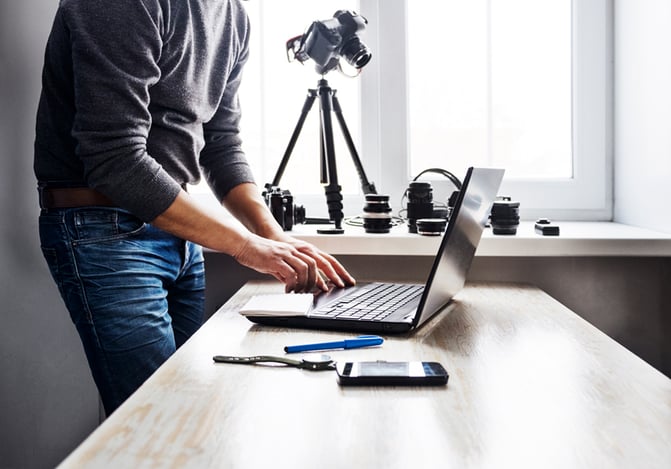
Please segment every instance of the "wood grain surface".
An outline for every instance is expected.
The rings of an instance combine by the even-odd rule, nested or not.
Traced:
[[[236,312],[252,294],[282,292],[281,284],[254,281],[247,285],[228,302],[122,406],[61,464],[61,468],[414,468],[671,468],[671,380],[535,287],[506,284],[468,284],[450,307],[418,330],[405,336],[386,336],[382,347],[328,352],[335,361],[376,360],[440,361],[451,374],[447,388],[341,388],[333,371],[312,372],[278,366],[214,364],[212,355],[283,355],[284,345],[339,339],[357,334],[255,326]]]

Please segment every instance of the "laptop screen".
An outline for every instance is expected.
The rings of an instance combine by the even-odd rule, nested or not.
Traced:
[[[427,320],[443,307],[463,288],[469,270],[503,177],[504,169],[470,168],[468,170],[451,216],[437,256],[434,261],[419,307],[419,312],[416,316],[413,325],[417,326]]]

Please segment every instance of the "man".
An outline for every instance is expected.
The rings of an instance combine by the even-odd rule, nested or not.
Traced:
[[[108,415],[199,327],[203,317],[204,279],[202,246],[229,254],[243,265],[271,275],[284,283],[287,292],[306,292],[327,287],[324,276],[340,287],[355,281],[333,257],[286,234],[275,221],[261,197],[244,156],[239,135],[240,110],[237,95],[243,67],[248,55],[249,22],[239,0],[61,0],[46,48],[42,92],[37,117],[34,167],[41,194],[40,234],[43,252],[80,337]],[[199,180],[201,170],[216,195],[241,224],[197,204],[183,187]]]

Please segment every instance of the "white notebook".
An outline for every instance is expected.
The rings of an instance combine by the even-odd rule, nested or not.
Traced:
[[[246,316],[305,316],[311,308],[314,298],[313,294],[307,294],[294,293],[290,294],[269,294],[257,295],[251,298],[239,311],[241,315]]]

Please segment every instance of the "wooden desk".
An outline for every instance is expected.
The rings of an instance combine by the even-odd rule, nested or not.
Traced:
[[[671,381],[535,287],[494,284],[467,285],[448,314],[442,314],[408,337],[388,337],[381,348],[330,352],[335,360],[433,360],[442,362],[451,374],[447,388],[340,388],[333,371],[312,372],[289,368],[215,364],[212,355],[282,354],[284,345],[344,337],[342,333],[267,328],[254,325],[235,312],[255,292],[281,292],[279,284],[249,283],[225,305],[121,407],[61,464],[62,468],[276,468],[505,468],[654,468],[671,467]]]

